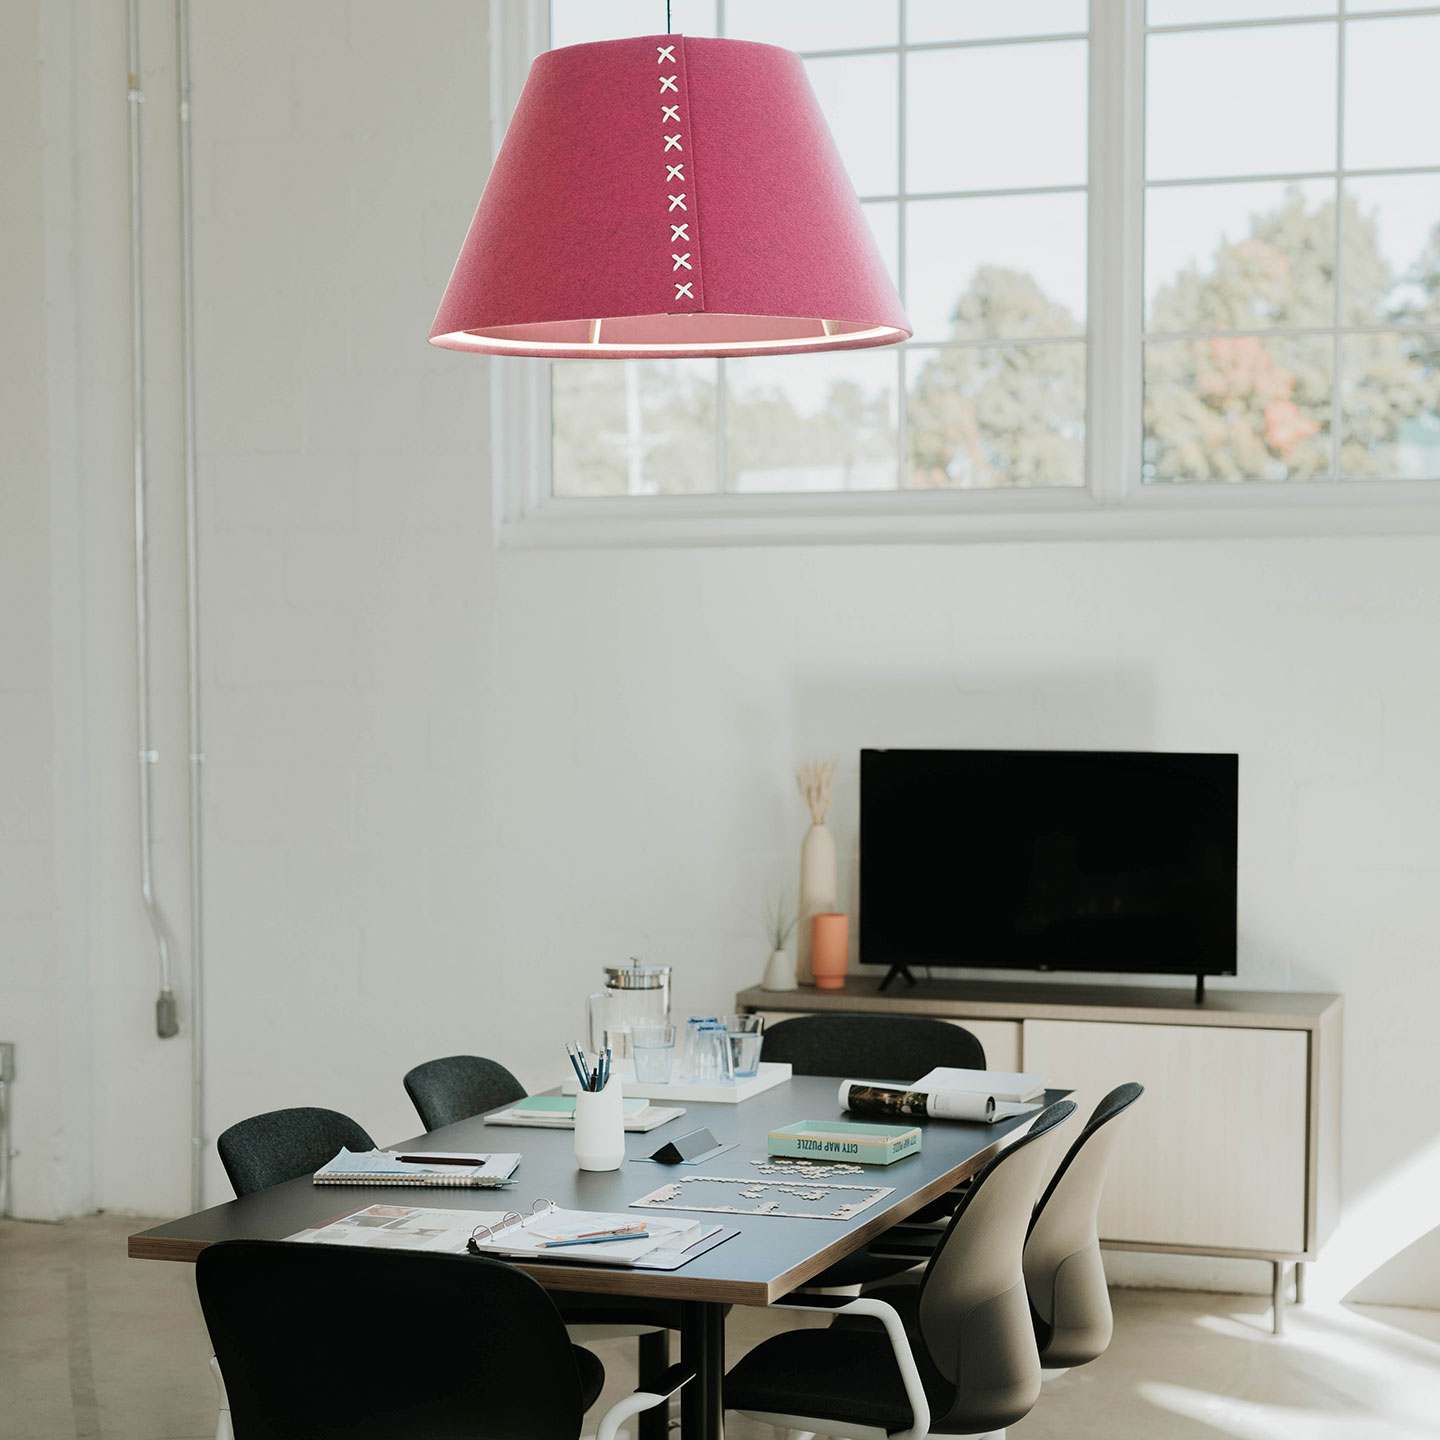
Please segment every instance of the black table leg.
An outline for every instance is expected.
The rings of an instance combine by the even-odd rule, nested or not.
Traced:
[[[638,1336],[638,1368],[639,1388],[644,1389],[659,1383],[669,1365],[669,1332],[663,1328]],[[668,1405],[662,1405],[640,1413],[637,1419],[638,1440],[667,1440],[669,1421]]]
[[[682,1303],[681,1360],[696,1369],[696,1377],[681,1389],[681,1440],[723,1440],[724,1306],[709,1302],[687,1301]]]

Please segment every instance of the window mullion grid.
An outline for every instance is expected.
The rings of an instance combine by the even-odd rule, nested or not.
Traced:
[[[1140,155],[1143,137],[1144,0],[1122,0],[1115,4],[1092,6],[1089,118],[1088,300],[1087,427],[1088,482],[1093,499],[1104,506],[1122,503],[1138,481],[1142,394],[1140,367],[1140,242],[1143,196]]]
[[[898,0],[897,11],[898,34],[897,39],[897,169],[896,176],[897,202],[897,222],[896,281],[902,303],[908,317],[907,260],[908,210],[906,153],[907,141],[908,81],[905,44],[908,32],[907,0]],[[908,442],[907,341],[895,347],[894,363],[896,382],[896,434],[897,456],[896,489],[909,489]]]
[[[1332,273],[1333,305],[1332,371],[1330,412],[1331,424],[1331,449],[1330,480],[1336,483],[1343,478],[1342,460],[1343,410],[1343,341],[1342,337],[1344,269],[1344,166],[1346,83],[1346,52],[1347,30],[1345,0],[1339,0],[1337,24],[1336,125],[1336,176],[1334,194],[1334,261]]]

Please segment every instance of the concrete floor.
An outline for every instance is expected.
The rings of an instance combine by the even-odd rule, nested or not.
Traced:
[[[1433,1440],[1440,1431],[1440,1312],[1362,1307],[1293,1309],[1285,1340],[1270,1337],[1265,1303],[1256,1297],[1168,1291],[1116,1291],[1116,1336],[1106,1357],[1049,1385],[1033,1413],[1011,1431],[1012,1440],[1222,1440]],[[207,1367],[209,1351],[188,1265],[127,1260],[124,1237],[152,1222],[98,1216],[57,1226],[0,1221],[0,1435],[12,1440],[205,1440],[214,1435],[216,1405]],[[732,1359],[784,1323],[777,1317],[737,1308],[728,1330]],[[633,1388],[629,1341],[595,1345],[608,1370],[606,1403]],[[773,1440],[777,1432],[732,1418],[727,1440]]]

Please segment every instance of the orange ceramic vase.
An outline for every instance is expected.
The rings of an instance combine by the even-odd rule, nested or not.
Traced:
[[[823,912],[812,916],[812,936],[811,957],[815,986],[825,989],[842,989],[848,971],[849,919],[845,913]]]

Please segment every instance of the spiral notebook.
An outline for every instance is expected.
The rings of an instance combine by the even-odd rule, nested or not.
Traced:
[[[413,1156],[393,1151],[351,1152],[343,1147],[337,1156],[314,1174],[313,1183],[323,1185],[411,1186],[429,1188],[495,1188],[509,1185],[522,1157],[514,1153],[475,1154],[446,1152],[429,1152]]]

